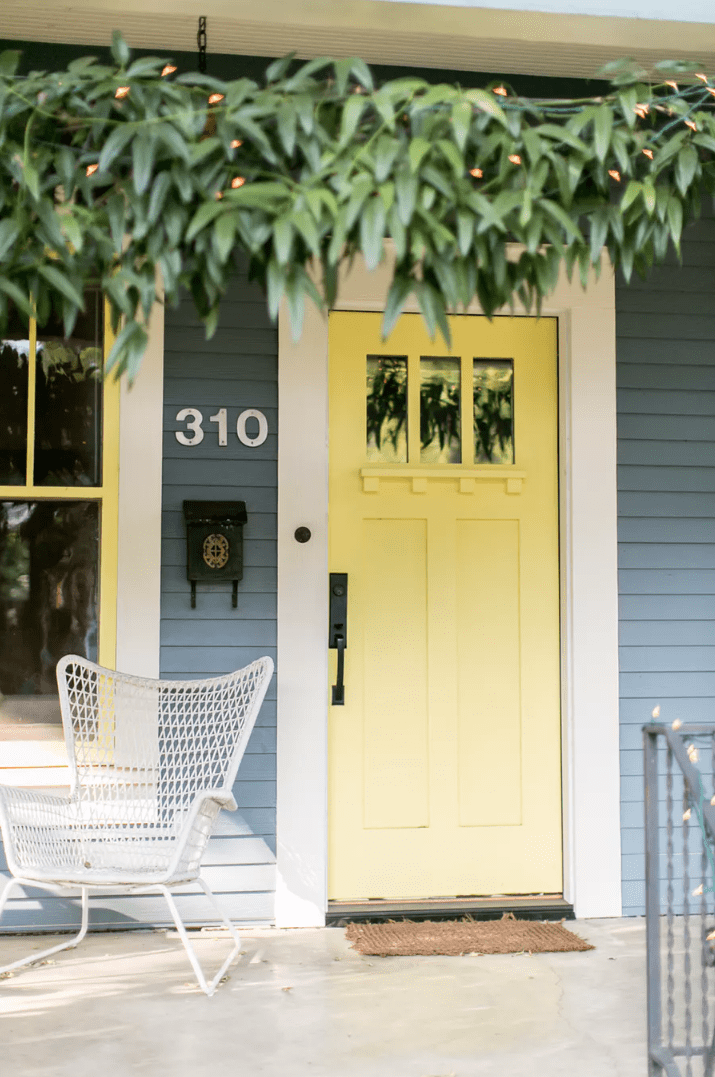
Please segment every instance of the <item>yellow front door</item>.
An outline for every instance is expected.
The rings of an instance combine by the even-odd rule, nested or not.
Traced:
[[[330,571],[348,574],[348,610],[344,705],[329,708],[329,897],[335,900],[561,892],[561,839],[557,411],[556,319],[452,317],[452,348],[430,341],[419,315],[403,315],[387,343],[380,339],[380,314],[336,312],[330,316]]]

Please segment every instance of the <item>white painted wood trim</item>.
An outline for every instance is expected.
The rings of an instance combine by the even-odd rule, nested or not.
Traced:
[[[564,894],[580,917],[618,916],[621,912],[620,802],[618,699],[618,623],[615,352],[615,285],[610,267],[606,264],[586,292],[563,277],[542,313],[559,317],[561,531],[562,569]],[[327,902],[327,503],[328,499],[327,398],[327,321],[311,309],[300,342],[292,343],[288,318],[282,313],[279,324],[278,616],[277,868],[278,876],[276,922],[284,927],[323,923]],[[372,274],[359,262],[341,284],[338,310],[381,310],[390,280],[388,259]],[[314,537],[304,547],[295,542],[292,532],[303,523],[311,528]]]
[[[327,546],[328,473],[328,353],[327,322],[312,306],[307,308],[301,341],[293,344],[288,316],[283,308],[279,320],[278,518],[277,737],[277,852],[276,925],[302,927],[324,925],[327,899],[327,696],[328,551]],[[307,526],[313,535],[307,543],[298,543],[293,535],[298,526]]]
[[[164,307],[157,303],[149,323],[149,341],[140,372],[131,390],[123,378],[120,401],[117,630],[116,669],[143,677],[158,678],[160,666],[160,604],[163,404]]]

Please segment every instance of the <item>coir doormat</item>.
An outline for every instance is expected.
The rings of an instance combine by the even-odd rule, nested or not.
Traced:
[[[512,914],[505,914],[501,920],[476,921],[472,920],[365,923],[349,923],[345,935],[356,951],[365,955],[388,956],[425,956],[436,955],[459,956],[472,953],[491,954],[586,951],[595,948],[567,929],[562,924],[515,919]]]

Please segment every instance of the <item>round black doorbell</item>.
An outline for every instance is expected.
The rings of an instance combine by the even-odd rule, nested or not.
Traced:
[[[304,526],[297,528],[294,534],[295,539],[300,543],[305,543],[309,541],[311,537],[311,532],[309,528]]]

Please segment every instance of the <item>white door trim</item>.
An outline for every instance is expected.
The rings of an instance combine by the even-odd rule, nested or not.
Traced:
[[[160,665],[161,534],[163,425],[164,307],[158,302],[154,307],[148,328],[149,340],[139,374],[131,390],[123,377],[120,401],[118,548],[116,669],[142,677],[158,678]]]
[[[615,285],[610,267],[605,263],[600,278],[592,280],[586,292],[563,275],[542,313],[559,317],[561,558],[562,592],[564,895],[581,918],[621,915],[620,798],[618,704],[618,629],[615,346]],[[277,863],[276,923],[281,927],[322,925],[327,907],[327,717],[328,320],[309,307],[300,341],[294,343],[285,309],[279,319],[278,602]],[[389,258],[372,274],[359,261],[341,285],[338,310],[382,310],[390,276]],[[293,538],[297,526],[309,526],[313,536],[302,545]],[[468,313],[481,313],[476,304]]]

